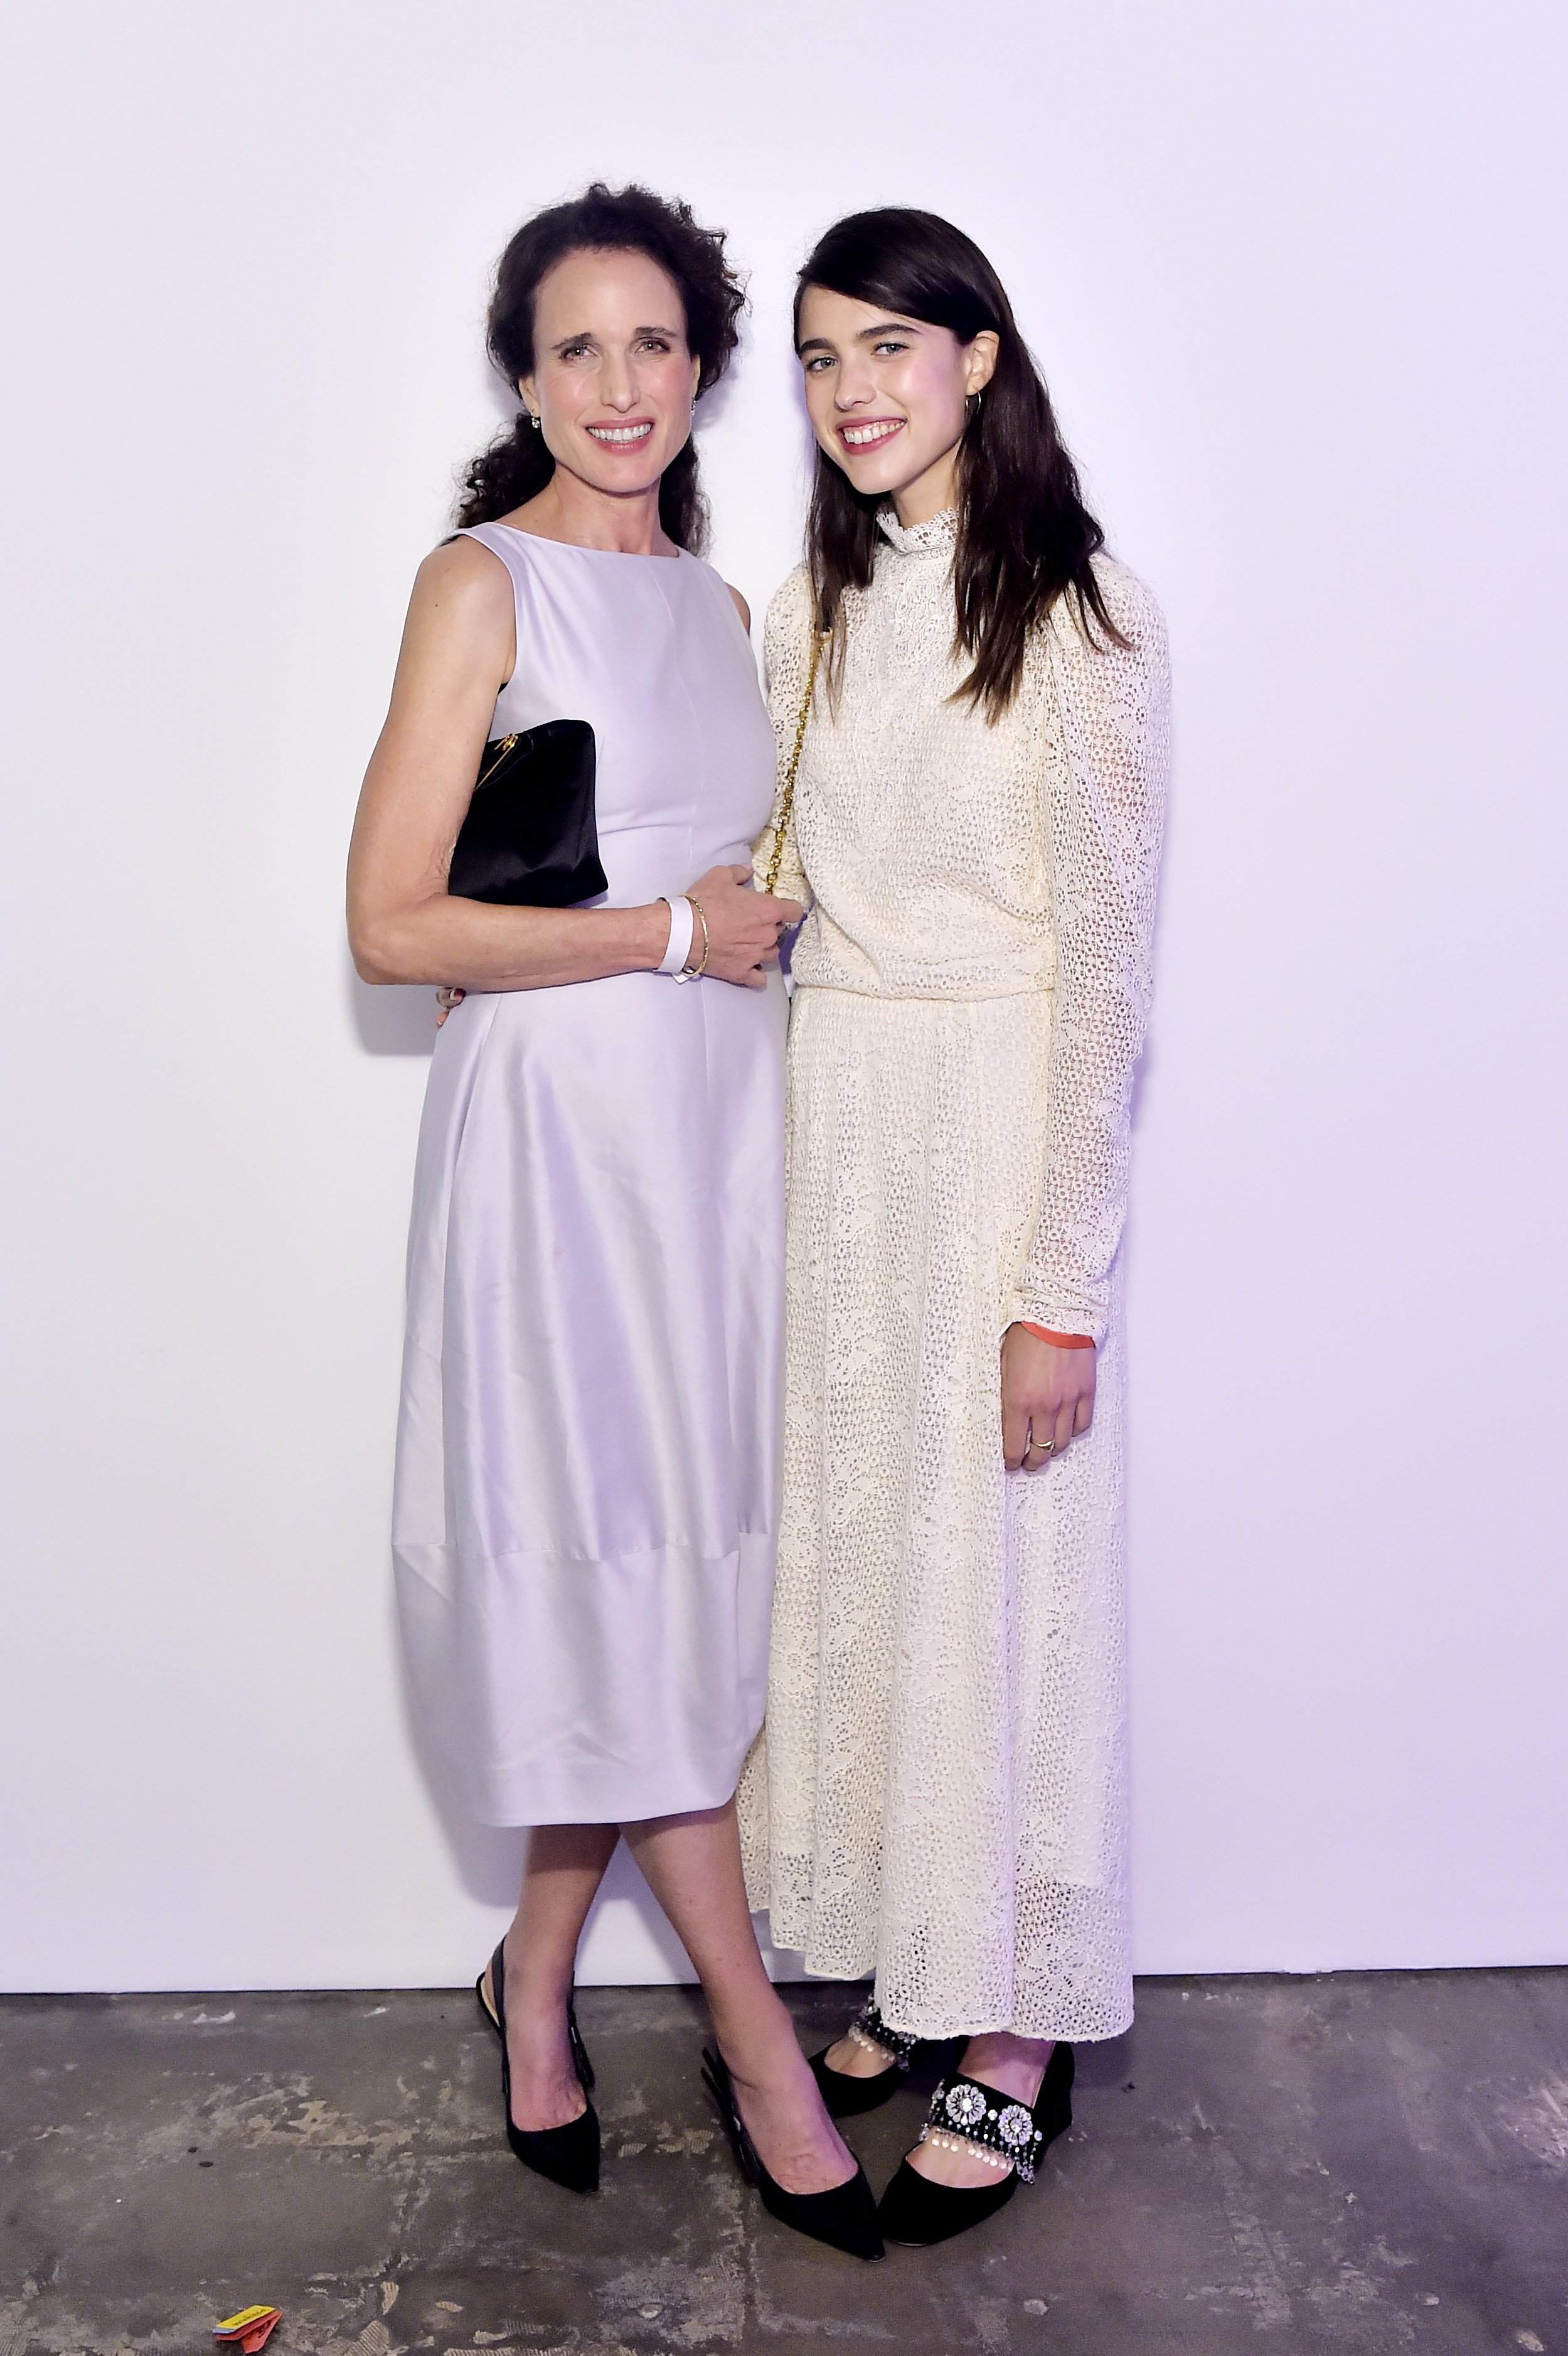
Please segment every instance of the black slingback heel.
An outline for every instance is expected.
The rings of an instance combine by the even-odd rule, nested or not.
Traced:
[[[579,2117],[560,2126],[535,2131],[519,2130],[511,2118],[510,2075],[506,2034],[504,1944],[497,1945],[490,1964],[494,2004],[485,1999],[483,1972],[475,1982],[475,1994],[485,2019],[497,2032],[501,2041],[504,2119],[509,2148],[524,2166],[568,2190],[583,2193],[594,2192],[599,2187],[601,2149],[600,2125],[592,2101],[586,2099],[594,2083],[594,2073],[576,2022],[574,2005],[569,2001],[568,2029],[574,2067],[585,2095],[585,2109]]]
[[[729,2071],[718,2051],[704,2048],[702,2078],[717,2106],[743,2179],[757,2189],[765,2209],[783,2223],[805,2235],[865,2261],[880,2259],[885,2254],[881,2234],[878,2229],[875,2200],[863,2169],[858,2163],[855,2175],[842,2184],[816,2193],[793,2194],[779,2186],[760,2160],[738,2110]]]
[[[927,2121],[919,2139],[942,2134],[976,2147],[999,2170],[996,2185],[969,2188],[936,2184],[902,2160],[879,2204],[878,2222],[887,2241],[930,2247],[965,2231],[995,2213],[1012,2198],[1020,2181],[1032,2181],[1037,2164],[1050,2142],[1071,2124],[1074,2064],[1072,2045],[1056,2041],[1033,2108],[959,2072],[942,2078],[933,2093]]]

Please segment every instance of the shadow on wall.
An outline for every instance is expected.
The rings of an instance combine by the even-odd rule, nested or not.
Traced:
[[[365,1052],[379,1055],[431,1055],[436,1037],[436,1011],[434,991],[427,985],[368,985],[360,980],[345,952],[345,980],[356,1036]]]

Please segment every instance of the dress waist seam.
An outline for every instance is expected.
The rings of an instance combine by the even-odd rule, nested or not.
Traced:
[[[884,1003],[916,1005],[953,1005],[987,1003],[1023,997],[1052,998],[1056,986],[1053,980],[1022,982],[1011,987],[979,991],[920,992],[862,988],[849,982],[824,981],[795,976],[795,993],[817,991]]]

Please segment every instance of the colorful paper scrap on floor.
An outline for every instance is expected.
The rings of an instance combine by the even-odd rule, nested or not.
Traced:
[[[246,2356],[256,2356],[281,2319],[281,2309],[275,2306],[253,2305],[221,2321],[214,2329],[213,2338],[227,2349],[238,2348]]]

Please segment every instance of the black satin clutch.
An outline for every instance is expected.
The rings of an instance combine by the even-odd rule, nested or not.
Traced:
[[[453,850],[448,877],[448,894],[485,902],[557,907],[571,906],[606,892],[609,884],[599,856],[595,818],[596,745],[592,724],[581,720],[559,720],[487,743],[470,806]]]

